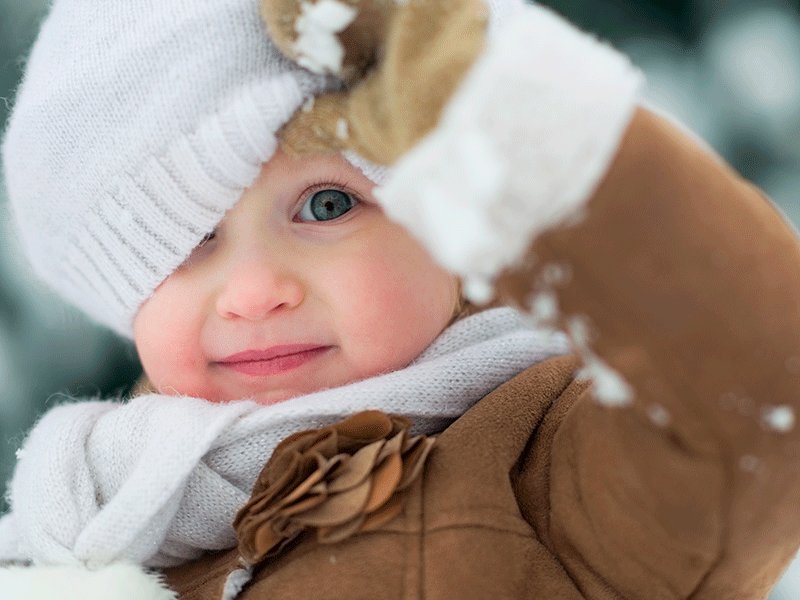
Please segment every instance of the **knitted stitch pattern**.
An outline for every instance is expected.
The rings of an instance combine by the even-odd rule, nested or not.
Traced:
[[[131,338],[134,312],[214,227],[256,177],[262,163],[270,158],[277,146],[275,133],[305,100],[336,83],[295,66],[281,56],[268,39],[255,0],[145,0],[133,4],[119,0],[55,1],[33,48],[9,124],[2,151],[7,188],[21,243],[36,273],[55,290],[94,319]]]
[[[132,339],[132,322],[138,308],[217,224],[255,178],[277,147],[276,133],[308,98],[342,86],[335,78],[311,73],[284,58],[269,39],[259,12],[259,0],[143,0],[135,5],[119,0],[54,1],[30,55],[2,147],[3,169],[14,222],[34,272],[50,287],[95,320]],[[504,20],[522,0],[487,0],[491,27]],[[346,158],[377,184],[385,179],[388,171],[348,151]]]

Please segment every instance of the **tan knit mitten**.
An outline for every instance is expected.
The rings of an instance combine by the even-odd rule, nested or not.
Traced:
[[[298,112],[280,133],[284,150],[293,155],[350,150],[377,164],[391,165],[435,126],[442,110],[484,46],[489,11],[483,0],[318,0],[315,4],[301,0],[262,0],[262,13],[273,40],[288,57],[315,71],[333,73],[341,77],[347,86],[345,91],[322,95]]]

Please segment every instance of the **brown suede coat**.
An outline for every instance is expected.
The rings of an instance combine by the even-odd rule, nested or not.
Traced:
[[[725,599],[764,598],[800,544],[800,424],[778,432],[763,421],[771,405],[800,406],[800,250],[795,234],[758,190],[663,119],[639,109],[613,163],[579,223],[542,234],[530,249],[539,261],[503,277],[500,287],[504,301],[521,304],[537,279],[537,268],[553,262],[570,265],[571,278],[555,290],[563,318],[586,316],[593,327],[592,350],[626,379],[636,393],[632,407],[611,409],[596,402],[588,383],[576,380],[577,357],[556,358],[531,368],[491,393],[442,433],[401,514],[377,531],[356,535],[332,546],[305,539],[259,569],[240,599],[445,599],[696,598]],[[235,549],[166,571],[167,582],[186,600],[218,599],[226,574],[235,566]]]

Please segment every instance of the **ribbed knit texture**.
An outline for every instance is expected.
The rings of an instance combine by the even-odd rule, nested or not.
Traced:
[[[199,399],[151,394],[136,398],[126,404],[111,402],[84,402],[56,407],[41,419],[26,440],[10,486],[11,514],[0,520],[0,560],[32,559],[41,564],[83,564],[94,568],[122,560],[153,566],[171,566],[196,557],[203,551],[233,547],[237,543],[231,523],[237,509],[246,502],[258,473],[278,441],[297,431],[328,425],[361,410],[376,409],[410,417],[415,433],[439,432],[490,391],[534,363],[570,351],[565,335],[531,328],[515,310],[498,307],[454,323],[414,363],[404,369],[337,388],[321,391],[271,406],[260,406],[250,401],[214,404]]]
[[[333,79],[314,75],[283,58],[269,40],[259,14],[259,0],[144,0],[134,3],[117,0],[55,0],[32,50],[2,147],[4,176],[19,238],[36,274],[49,286],[96,321],[131,339],[134,314],[160,283],[178,267],[257,176],[261,164],[272,156],[277,146],[275,133],[307,98],[339,86]],[[386,177],[386,169],[349,154],[347,158],[378,184]],[[493,24],[521,0],[489,0]]]
[[[300,69],[282,57],[270,42],[260,19],[257,0],[149,0],[133,3],[116,0],[56,1],[45,21],[29,59],[3,145],[4,172],[13,213],[23,246],[37,274],[52,288],[96,320],[129,338],[134,313],[160,282],[176,269],[255,179],[262,163],[270,158],[276,147],[275,132],[307,98],[335,83]]]

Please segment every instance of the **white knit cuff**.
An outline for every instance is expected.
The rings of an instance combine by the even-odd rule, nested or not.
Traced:
[[[549,9],[536,5],[526,7],[491,35],[487,47],[446,108],[437,128],[397,162],[385,184],[375,192],[389,217],[407,227],[444,267],[463,278],[468,296],[479,303],[490,298],[492,278],[523,255],[532,240],[543,231],[577,217],[609,166],[634,111],[644,78],[623,54],[582,32]]]
[[[150,573],[135,565],[123,563],[117,563],[97,570],[91,570],[78,566],[57,566],[0,568],[0,585],[3,600],[51,600],[55,598],[62,600],[177,600],[177,594],[164,585],[158,575]]]

